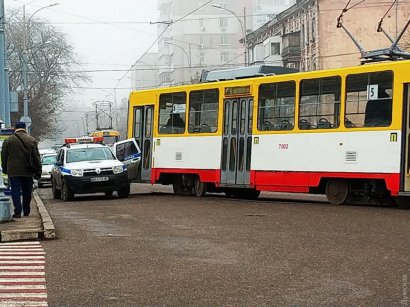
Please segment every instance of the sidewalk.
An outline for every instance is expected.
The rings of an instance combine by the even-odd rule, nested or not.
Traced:
[[[49,239],[55,239],[55,227],[44,205],[36,191],[34,191],[31,206],[31,212],[29,217],[25,217],[14,219],[10,222],[0,223],[0,242],[4,242],[28,240]]]

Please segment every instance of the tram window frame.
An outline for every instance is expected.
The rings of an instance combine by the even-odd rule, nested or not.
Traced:
[[[308,79],[304,79],[300,81],[299,115],[298,122],[298,126],[300,130],[325,129],[335,129],[340,127],[341,95],[342,83],[342,79],[340,75],[333,75],[335,76],[330,76]]]
[[[191,91],[189,94],[189,101],[188,124],[188,130],[189,134],[216,133],[218,129],[219,105],[219,100],[220,94],[219,89],[204,89],[202,90]]]
[[[258,117],[258,131],[289,131],[294,129],[296,97],[296,81],[283,81],[285,82],[265,83],[260,85],[259,88]],[[271,113],[268,113],[269,109],[273,109]],[[278,93],[284,93],[279,96]]]
[[[141,136],[141,127],[142,109],[139,107],[134,107],[134,119],[133,117],[134,123],[134,133],[133,137],[136,138],[140,138]]]
[[[370,128],[387,127],[391,126],[393,119],[393,101],[394,73],[390,70],[354,74],[350,74],[346,77],[345,108],[345,127],[349,129],[360,128]],[[377,90],[377,96],[372,98],[371,90]],[[390,118],[385,116],[390,114]]]
[[[186,115],[187,95],[185,91],[181,91],[183,92],[164,93],[160,95],[159,100],[158,132],[160,134],[181,134],[185,133],[186,127]],[[180,124],[183,120],[184,125],[174,125],[174,121],[179,121]],[[179,108],[173,107],[176,105],[183,105],[186,107],[182,108],[178,107]],[[178,114],[179,119],[172,114]],[[181,113],[181,109],[184,109],[185,111]],[[172,112],[175,110],[176,112]]]
[[[145,117],[144,115],[145,121],[145,138],[151,138],[152,136],[153,124],[152,126],[153,118],[153,108],[151,107],[147,107],[145,110]]]

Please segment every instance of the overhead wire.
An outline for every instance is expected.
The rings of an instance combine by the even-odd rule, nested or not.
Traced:
[[[138,59],[136,62],[140,61],[151,49],[161,38],[170,27],[171,26],[177,23],[183,19],[184,18],[194,13],[210,3],[214,1],[213,0],[209,0],[198,7],[192,11],[174,21],[170,24],[167,24],[163,31],[160,34],[155,40],[147,49]],[[124,79],[127,74],[132,70],[133,66],[133,64],[128,71],[120,78],[118,80],[116,87],[117,88],[121,80]],[[106,98],[109,96],[108,94]]]

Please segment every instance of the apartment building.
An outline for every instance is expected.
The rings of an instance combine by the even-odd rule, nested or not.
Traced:
[[[360,54],[354,43],[343,29],[336,27],[338,18],[346,5],[347,1],[341,0],[298,0],[293,6],[277,15],[271,20],[247,36],[247,46],[250,56],[250,64],[262,62],[280,64],[287,67],[299,69],[303,71],[333,68],[358,65],[360,61]],[[343,25],[355,38],[365,50],[372,50],[389,47],[391,44],[385,34],[376,31],[379,22],[389,9],[392,3],[381,0],[374,0],[370,2],[364,2],[359,4],[346,12],[343,17]],[[410,6],[403,0],[399,0],[386,16],[382,27],[391,36],[396,37],[410,17]]]
[[[158,53],[148,54],[134,64],[132,75],[132,88],[140,89],[158,86],[167,86],[194,82],[198,80],[203,70],[222,69],[243,66],[249,63],[249,57],[242,39],[246,34],[251,32],[254,27],[275,16],[281,11],[291,5],[296,0],[216,0],[212,3],[207,4],[208,0],[157,0],[157,7],[160,12],[157,29],[158,35]],[[277,42],[275,52],[278,52],[278,43],[274,37],[271,42]],[[157,76],[153,75],[151,68],[155,68]]]
[[[261,27],[266,23],[271,20],[277,15],[291,6],[295,4],[296,0],[254,0],[252,11],[253,15],[252,21],[253,19],[252,29],[255,30]]]
[[[243,18],[243,10],[246,5],[251,6],[251,0],[240,1],[234,0],[216,0],[215,3],[205,5],[208,1],[201,0],[197,1],[187,0],[159,0],[157,6],[160,13],[158,28],[159,41],[158,46],[159,85],[164,86],[191,82],[198,79],[204,69],[214,69],[220,67],[226,68],[236,66],[243,66],[245,61],[245,45],[239,42],[245,33],[246,22]]]

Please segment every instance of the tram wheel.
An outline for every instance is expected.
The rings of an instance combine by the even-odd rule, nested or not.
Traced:
[[[260,191],[258,190],[251,189],[247,191],[247,197],[245,198],[250,199],[257,199],[259,197],[260,193]]]
[[[350,187],[347,181],[342,179],[332,179],[327,182],[326,187],[326,194],[328,201],[332,204],[337,205],[341,205],[345,203],[348,199],[350,192]]]
[[[173,188],[173,192],[177,195],[178,195],[182,194],[183,188],[183,183],[182,176],[175,176],[172,183]]]
[[[205,196],[206,192],[207,192],[207,184],[201,181],[201,180],[199,176],[196,176],[194,184],[194,193],[197,197],[201,197]]]

